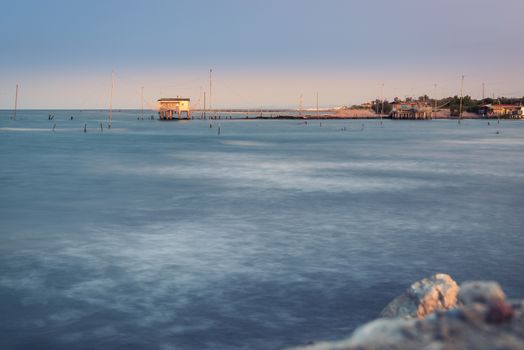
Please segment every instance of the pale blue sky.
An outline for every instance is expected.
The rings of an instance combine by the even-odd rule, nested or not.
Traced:
[[[182,95],[190,97],[195,105],[208,87],[208,70],[214,68],[213,105],[245,107],[276,106],[296,106],[301,93],[305,104],[313,104],[315,92],[319,92],[322,105],[343,105],[379,97],[382,82],[386,97],[431,94],[437,83],[437,95],[458,94],[461,74],[466,74],[465,92],[480,97],[482,81],[486,83],[486,94],[524,96],[524,61],[523,28],[524,0],[443,0],[439,1],[403,0],[344,1],[340,0],[190,1],[132,1],[18,0],[2,2],[0,14],[0,108],[12,108],[16,82],[20,83],[20,104],[22,108],[107,108],[112,69],[116,73],[115,104],[118,108],[134,108],[138,106],[141,86],[149,103],[163,96]]]

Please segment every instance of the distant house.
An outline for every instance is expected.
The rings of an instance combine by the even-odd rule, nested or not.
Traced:
[[[175,98],[161,98],[157,101],[158,105],[159,116],[161,120],[173,120],[173,116],[176,115],[179,120],[184,112],[188,120],[190,117],[190,105],[189,107],[190,99],[188,98],[183,98],[179,96]]]
[[[482,106],[479,113],[484,116],[489,117],[498,118],[502,117],[505,118],[524,118],[524,107],[520,105],[502,104],[489,104]]]
[[[392,108],[391,117],[394,119],[432,119],[433,109],[429,104],[425,102],[405,101],[397,101],[392,103]]]

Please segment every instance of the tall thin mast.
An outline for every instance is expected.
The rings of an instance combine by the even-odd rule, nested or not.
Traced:
[[[384,107],[384,83],[382,83],[381,88],[381,111],[380,116],[382,120],[382,118]]]
[[[199,109],[202,110],[202,104],[203,90],[202,85],[200,85],[199,90],[198,100],[198,104],[197,104]]]
[[[111,91],[110,94],[110,102],[109,119],[109,123],[108,128],[111,128],[112,124],[112,116],[113,102],[113,98],[114,80],[114,71],[112,71]]]
[[[204,90],[203,101],[203,116],[205,120],[206,117],[206,93]]]
[[[18,92],[19,86],[20,85],[16,84],[15,102],[15,104],[14,111],[13,120],[16,120],[17,106],[18,96]]]
[[[462,75],[461,80],[461,94],[460,99],[459,116],[459,120],[460,120],[462,115],[463,101],[463,91],[464,75]]]
[[[144,103],[143,92],[144,88],[142,85],[141,90],[141,116],[143,120],[144,117]]]
[[[437,85],[435,82],[434,87],[434,91],[433,95],[434,103],[434,116],[436,119],[437,107]]]
[[[210,69],[209,74],[209,110],[212,111],[212,69]]]
[[[318,118],[319,116],[319,95],[317,90],[316,95],[316,112]]]
[[[482,82],[482,100],[481,104],[482,116],[485,116],[486,114],[485,102],[485,84],[486,83]]]

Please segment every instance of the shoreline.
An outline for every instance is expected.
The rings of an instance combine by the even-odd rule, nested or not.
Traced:
[[[390,116],[379,116],[375,115],[371,116],[343,116],[331,115],[309,116],[277,115],[279,116],[267,116],[245,117],[244,119],[273,120],[383,120],[385,119],[397,121],[406,120],[472,120],[496,120],[500,119],[509,120],[524,120],[524,118],[510,118],[506,117],[502,118],[497,118],[491,117],[491,118],[479,116],[468,116],[460,118],[458,117],[442,116],[438,116],[431,118],[393,118]],[[242,119],[240,118],[234,118],[237,119]]]
[[[282,110],[283,114],[268,114],[269,112],[265,111],[261,114],[257,114],[237,111],[223,111],[216,115],[207,115],[205,118],[200,115],[193,115],[189,118],[185,117],[181,118],[174,118],[170,121],[207,120],[300,120],[304,121],[311,120],[390,120],[394,121],[411,120],[451,120],[455,121],[464,120],[483,120],[487,121],[506,120],[524,120],[524,117],[520,117],[502,116],[498,117],[492,116],[483,116],[470,113],[464,114],[461,118],[447,114],[442,114],[424,118],[408,117],[400,118],[396,118],[389,115],[380,115],[369,113],[355,114],[357,113],[340,113],[308,114],[301,115],[289,114]],[[53,110],[49,109],[19,109],[20,113],[26,111],[32,113],[41,112],[44,117],[51,112],[59,114],[84,113],[88,115],[95,113],[106,113],[108,110],[99,109],[84,110],[66,109]],[[112,114],[139,113],[138,109],[114,110]],[[147,110],[146,113],[155,120],[157,119],[155,110]],[[11,116],[6,112],[13,112],[10,110],[0,110],[0,115],[7,118]],[[134,119],[136,115],[129,117]]]

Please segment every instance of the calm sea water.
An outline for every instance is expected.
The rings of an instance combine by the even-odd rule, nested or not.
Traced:
[[[99,131],[99,122],[107,120],[104,112],[56,111],[54,121],[48,121],[48,111],[20,111],[16,121],[9,120],[9,112],[0,113],[0,349],[276,349],[312,341],[347,337],[357,325],[374,318],[387,303],[414,281],[437,272],[446,272],[459,281],[475,279],[497,279],[510,297],[524,296],[524,122],[467,120],[460,125],[455,121],[337,121],[309,122],[291,121],[221,120],[221,135],[205,121],[171,122],[137,120],[137,111],[115,113],[112,130]]]

